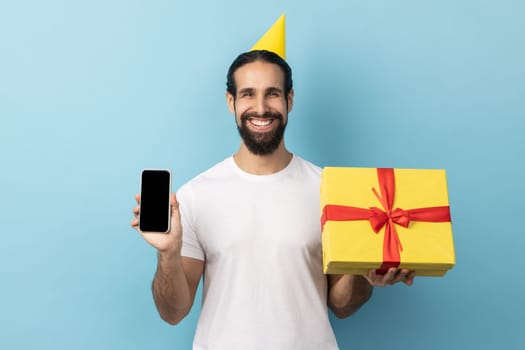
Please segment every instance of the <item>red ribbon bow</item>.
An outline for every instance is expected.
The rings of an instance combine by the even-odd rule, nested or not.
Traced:
[[[405,210],[398,208],[392,209],[395,195],[395,177],[393,168],[377,168],[379,186],[381,193],[380,196],[373,187],[372,191],[378,199],[384,210],[376,207],[364,208],[336,205],[326,205],[323,209],[321,220],[321,224],[323,228],[326,221],[369,220],[373,230],[377,234],[385,226],[385,233],[383,243],[383,263],[376,273],[383,274],[391,267],[395,267],[399,266],[400,260],[400,252],[403,248],[394,224],[409,228],[410,221],[437,222],[451,222],[449,206],[442,206],[419,208]]]

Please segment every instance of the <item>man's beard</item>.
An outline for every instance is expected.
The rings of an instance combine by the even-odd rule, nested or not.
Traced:
[[[238,130],[241,137],[250,152],[256,155],[263,155],[261,156],[272,154],[279,146],[283,138],[286,125],[283,120],[283,116],[277,112],[265,112],[262,116],[254,112],[246,112],[241,115],[241,126],[237,125]],[[272,123],[278,123],[277,128],[271,131],[265,132],[254,132],[249,129],[247,125],[250,118],[257,118],[262,119],[269,118],[273,119]]]

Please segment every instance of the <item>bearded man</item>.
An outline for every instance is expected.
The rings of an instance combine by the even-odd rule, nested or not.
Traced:
[[[328,318],[328,306],[339,317],[346,317],[352,314],[371,297],[373,286],[403,282],[411,285],[415,274],[403,269],[391,268],[385,275],[379,276],[372,269],[367,276],[341,275],[324,275],[322,269],[321,234],[319,211],[320,168],[288,151],[285,145],[284,134],[294,100],[291,68],[278,54],[264,50],[255,50],[238,55],[228,71],[226,100],[230,111],[234,115],[241,138],[240,146],[237,152],[185,184],[171,197],[172,211],[171,231],[167,234],[139,232],[158,252],[158,266],[153,283],[153,295],[160,316],[170,324],[177,324],[186,316],[192,307],[199,282],[203,276],[202,304],[193,349],[278,349],[338,349],[337,343]],[[131,225],[137,229],[140,205],[136,205]]]

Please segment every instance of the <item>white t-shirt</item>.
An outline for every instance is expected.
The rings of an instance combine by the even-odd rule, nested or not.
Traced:
[[[238,167],[231,156],[182,186],[178,192],[183,228],[183,242],[182,255],[205,261],[202,306],[194,341],[194,349],[257,350],[302,349],[329,350],[338,348],[328,317],[327,308],[327,282],[322,270],[322,258],[319,202],[320,168],[294,155],[287,168],[273,174],[261,176],[246,173]]]

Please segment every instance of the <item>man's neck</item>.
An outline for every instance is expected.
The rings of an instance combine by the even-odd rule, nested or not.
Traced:
[[[238,152],[233,156],[235,163],[244,171],[256,175],[267,175],[275,173],[285,168],[290,162],[292,158],[292,154],[285,149],[283,142],[272,154],[263,156],[259,155],[256,155],[250,152],[242,142]]]

